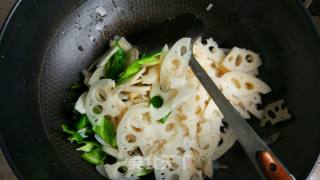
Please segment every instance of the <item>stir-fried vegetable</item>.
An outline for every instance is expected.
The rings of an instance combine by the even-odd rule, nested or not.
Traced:
[[[98,147],[102,146],[98,143],[93,141],[88,141],[84,142],[85,144],[76,150],[87,152],[89,152],[93,149],[97,147]]]
[[[91,135],[93,132],[90,128],[86,127],[87,128],[83,128],[77,131],[78,135],[79,133],[82,138],[86,138],[90,136],[88,135]]]
[[[170,111],[166,116],[160,119],[159,122],[164,123],[166,122],[171,113]]]
[[[123,49],[119,47],[118,50],[111,58],[105,66],[106,78],[116,80],[121,72],[123,72],[125,68],[127,61],[128,58],[127,57],[126,53]]]
[[[155,96],[150,99],[150,104],[154,105],[153,106],[153,107],[158,108],[160,108],[163,104],[163,98],[160,96]]]
[[[139,59],[135,61],[130,65],[128,66],[126,70],[119,75],[119,79],[117,81],[117,85],[121,84],[126,81],[137,73],[145,66],[150,66],[155,65],[160,63],[160,56],[161,52],[157,52],[152,54],[144,56]]]
[[[96,148],[94,149],[89,152],[87,152],[81,155],[82,158],[86,161],[91,164],[98,165],[100,165],[104,163],[104,158],[105,160],[106,154],[100,149],[102,148]]]
[[[64,124],[62,126],[63,131],[68,134],[70,135],[68,139],[73,143],[74,142],[78,144],[82,144],[83,145],[76,150],[86,152],[80,156],[89,163],[96,165],[99,165],[104,163],[104,158],[105,160],[106,155],[101,149],[101,145],[98,143],[94,141],[88,141],[89,135],[92,135],[93,133],[88,117],[84,115],[76,122],[75,127],[77,131],[70,128],[68,125]],[[98,128],[99,135],[103,135],[104,138],[105,136],[103,132],[110,129],[108,129],[109,127],[104,120],[102,122]]]
[[[73,143],[80,145],[76,150],[85,152],[80,156],[88,163],[95,165],[103,165],[107,154],[102,149],[104,142],[110,144],[113,148],[117,148],[116,136],[116,132],[115,128],[111,122],[109,117],[104,116],[94,125],[91,124],[86,112],[77,112],[74,103],[70,104],[68,109],[74,114],[73,119],[77,119],[69,126],[63,123],[62,130],[69,135],[68,139]],[[145,67],[159,64],[161,52],[152,53],[148,55],[144,55],[140,58],[134,57],[133,62],[128,66],[130,57],[126,53],[127,49],[119,45],[118,40],[115,40],[114,46],[118,46],[116,51],[104,66],[104,70],[102,72],[102,78],[113,79],[117,85],[123,83],[134,76]],[[150,100],[150,104],[156,108],[160,108],[163,104],[163,100],[161,96],[155,96]],[[133,174],[137,177],[146,175],[154,171],[152,169],[141,167],[142,168]],[[73,83],[69,89],[72,90],[82,91],[87,86],[82,83]],[[103,108],[99,105],[95,105],[92,110],[96,114],[103,114]],[[170,114],[170,113],[158,121],[162,123],[165,123]]]
[[[83,140],[83,138],[80,133],[77,132],[69,128],[69,126],[65,124],[63,124],[62,127],[63,131],[70,135],[71,135],[68,139],[71,143],[76,142],[74,143],[81,144]]]
[[[76,129],[80,130],[81,129],[88,127],[90,124],[89,120],[87,116],[88,115],[83,115],[75,125]]]
[[[113,147],[117,146],[116,145],[116,133],[113,125],[107,117],[104,117],[98,121],[97,125],[93,127],[93,131],[102,138],[102,139]]]

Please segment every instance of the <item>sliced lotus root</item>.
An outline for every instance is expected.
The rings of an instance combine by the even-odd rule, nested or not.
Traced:
[[[145,167],[146,164],[144,158],[140,156],[133,156],[121,161],[116,162],[116,163],[111,165],[109,164],[104,165],[105,172],[108,174],[108,178],[111,179],[123,180],[128,179],[137,179],[136,174],[137,170],[138,172],[141,167]]]
[[[129,57],[128,58],[128,62],[126,63],[131,64],[134,62],[134,61],[138,59],[140,54],[139,53],[138,49],[137,48],[133,48],[131,49],[127,52]]]
[[[249,74],[253,76],[255,76],[259,75],[259,73],[258,69],[255,69],[255,70],[248,72],[245,73]]]
[[[225,58],[222,63],[222,65],[226,68],[231,71],[246,72],[251,72],[255,70],[260,66],[262,65],[261,59],[260,59],[259,55],[249,50],[237,48],[238,47],[234,47]]]
[[[252,114],[259,119],[261,119],[262,118],[264,114],[264,110],[262,109],[258,109],[258,105],[262,103],[260,94],[257,93],[245,96],[243,96],[239,97],[239,98],[247,111],[248,111]]]
[[[92,75],[88,81],[88,84],[91,85],[92,85],[98,81],[105,75],[105,71],[104,67],[105,65],[110,59],[118,50],[120,48],[116,47],[112,49],[111,50],[101,57],[100,56],[100,61],[97,66],[97,68]]]
[[[171,112],[172,102],[174,97],[172,97],[173,93],[173,91],[162,91],[159,84],[157,83],[156,83],[152,85],[152,88],[150,92],[150,99],[155,96],[158,96],[162,98],[163,102],[162,106],[157,108],[150,104],[150,117],[152,122],[153,122],[157,121],[166,116]]]
[[[213,168],[213,162],[211,158],[207,161],[206,161],[202,168],[202,170],[204,174],[205,175],[211,179],[213,178],[214,169]]]
[[[203,118],[205,119],[209,119],[213,117],[218,117],[216,118],[222,119],[223,117],[223,115],[215,103],[212,99],[210,99],[206,108],[203,114]]]
[[[84,114],[86,113],[85,104],[87,103],[85,103],[87,95],[87,92],[83,92],[85,93],[82,93],[80,97],[78,99],[75,105],[75,111],[76,109],[79,113]]]
[[[248,113],[247,109],[245,109],[244,105],[241,101],[237,95],[236,95],[231,91],[228,90],[230,89],[225,89],[223,92],[224,96],[228,99],[233,106],[240,114],[243,118],[248,119],[250,118],[250,114]],[[225,83],[227,82],[222,82]]]
[[[155,164],[154,167],[154,171],[156,179],[163,180],[177,180],[179,179],[179,175],[181,172],[183,168],[184,159],[180,156],[166,156],[173,160],[173,162],[171,161],[167,161],[167,164],[160,164],[162,167],[159,166],[159,163]]]
[[[212,118],[204,122],[199,124],[197,131],[198,132],[197,136],[197,140],[199,148],[200,149],[197,148],[198,151],[202,161],[205,162],[209,159],[210,159],[212,155],[216,149],[220,140],[220,127],[222,118],[216,117],[218,118]]]
[[[118,40],[117,44],[118,43],[120,47],[126,51],[128,51],[133,48],[131,44],[125,39],[127,38],[122,37]]]
[[[182,180],[182,179],[185,180],[201,180],[203,179],[202,172],[202,171],[197,169],[192,162],[193,161],[188,160],[188,156],[186,156],[183,166],[185,167],[183,168],[179,177]]]
[[[264,109],[264,115],[260,123],[260,126],[264,126],[269,122],[273,125],[278,123],[292,118],[291,114],[288,112],[288,108],[285,105],[285,101],[282,99],[280,100],[267,105]]]
[[[147,68],[147,71],[145,75],[143,75],[143,77],[141,79],[141,83],[144,84],[153,84],[157,82],[159,78],[159,74],[157,68],[159,68],[158,65],[156,66],[152,66]]]
[[[134,106],[128,111],[126,112],[121,121],[117,129],[117,142],[118,148],[120,152],[127,152],[135,150],[137,147],[142,146],[149,144],[152,144],[156,138],[156,134],[154,132],[154,127],[152,127],[151,122],[147,119],[144,118],[144,115],[149,112],[148,104],[146,103],[142,103],[144,104],[139,104]]]
[[[162,89],[167,90],[171,88],[173,84],[171,83],[171,79],[174,77],[183,79],[185,75],[188,68],[188,63],[191,54],[190,49],[191,38],[182,38],[174,44],[164,59],[161,66],[160,80],[160,84]]]
[[[163,169],[157,168],[155,168],[155,173],[156,179],[165,180],[179,180],[177,179],[186,180],[202,180],[202,172],[194,167],[194,166],[190,149],[186,154],[185,156],[169,156],[170,158],[169,159],[173,160],[173,164],[172,162],[167,166]]]
[[[225,55],[224,51],[218,47],[218,44],[211,38],[204,40],[205,42],[205,44],[202,43],[202,39],[200,36],[200,38],[196,40],[193,46],[193,53],[198,62],[202,65],[201,66],[207,69],[207,67],[211,67],[212,64],[216,62],[216,63],[222,61]]]
[[[92,85],[90,89],[86,98],[86,113],[90,121],[93,125],[99,120],[103,118],[101,117],[107,116],[112,118],[120,115],[122,114],[126,107],[125,103],[120,99],[118,95],[114,93],[115,83],[113,80],[107,79],[103,79]]]
[[[213,154],[212,159],[214,161],[218,159],[223,155],[232,147],[236,140],[236,137],[234,133],[231,129],[227,128],[229,129],[225,129],[225,133],[221,133],[221,138],[218,144],[218,146]]]
[[[151,122],[155,122],[166,116],[177,106],[191,99],[195,91],[191,88],[181,88],[171,89],[167,91],[163,91],[160,87],[158,83],[152,85],[152,88],[150,94],[150,99],[154,96],[160,96],[163,100],[163,104],[160,108],[156,108],[151,105],[150,106],[150,112]],[[171,115],[169,115],[170,119]]]
[[[260,93],[265,94],[271,91],[270,87],[265,83],[259,79],[253,76],[240,72],[230,72],[225,74],[222,78],[224,80],[222,83],[222,87],[223,91],[226,91],[236,96],[251,95],[249,94]]]
[[[105,171],[108,175],[108,178],[113,179],[119,179],[125,177],[126,173],[124,172],[120,172],[122,171],[121,168],[127,168],[128,162],[127,160],[123,160],[125,161],[121,161],[114,163],[116,164],[109,165],[111,164],[106,164],[104,167]]]

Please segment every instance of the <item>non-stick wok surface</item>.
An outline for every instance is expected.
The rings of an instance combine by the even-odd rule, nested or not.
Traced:
[[[86,67],[107,48],[109,39],[116,34],[127,36],[133,44],[137,44],[142,51],[148,51],[148,47],[160,47],[165,43],[171,43],[181,37],[194,35],[195,31],[200,31],[204,37],[212,36],[223,48],[236,46],[252,49],[261,54],[264,64],[261,70],[261,78],[267,82],[273,90],[271,94],[264,97],[265,104],[285,97],[289,108],[294,117],[293,120],[270,127],[262,128],[257,127],[258,120],[249,120],[261,136],[280,131],[280,140],[270,146],[297,179],[306,178],[312,169],[320,151],[320,107],[320,63],[319,59],[320,45],[319,36],[311,20],[299,2],[295,0],[177,0],[68,0],[22,0],[17,5],[3,29],[0,46],[0,70],[1,88],[0,115],[1,145],[12,167],[20,179],[103,179],[93,167],[82,161],[74,145],[69,144],[60,128],[60,124],[67,118],[62,106],[78,96],[67,91],[68,86],[73,82],[80,80],[79,72]],[[258,179],[259,177],[240,146],[236,144],[219,162],[229,167],[215,172],[214,178],[218,180],[227,179]],[[99,6],[103,7],[108,14],[103,17],[96,15],[95,8]],[[209,11],[205,10],[210,2],[214,7]],[[163,27],[159,24],[169,21],[170,26]],[[147,34],[151,30],[158,30],[159,34]],[[145,179],[153,178],[152,174]]]

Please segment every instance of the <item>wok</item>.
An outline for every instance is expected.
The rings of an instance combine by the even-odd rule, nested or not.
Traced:
[[[0,142],[7,159],[18,177],[24,179],[103,179],[92,166],[88,165],[79,157],[80,153],[75,151],[76,147],[68,142],[59,125],[67,118],[62,106],[78,95],[71,93],[66,90],[71,83],[80,80],[79,73],[108,48],[108,40],[116,34],[127,36],[129,40],[143,51],[148,51],[150,47],[160,47],[165,43],[171,43],[184,36],[191,36],[198,30],[205,37],[212,37],[223,47],[229,48],[235,46],[251,49],[260,53],[264,64],[261,69],[261,78],[271,86],[273,92],[263,97],[266,104],[282,98],[286,99],[289,108],[294,117],[292,120],[265,128],[257,127],[258,119],[249,121],[262,136],[275,132],[280,132],[280,139],[270,146],[297,179],[306,179],[313,168],[320,151],[320,108],[320,62],[319,58],[320,46],[319,35],[310,17],[300,2],[295,0],[176,0],[48,0],[44,1],[34,0],[22,0],[17,3],[2,29],[0,37],[0,78],[1,82],[0,121]],[[237,144],[218,161],[229,167],[215,172],[214,178],[218,180],[227,179],[260,179],[240,146]],[[103,7],[107,14],[102,17],[94,11],[99,6]],[[210,2],[213,6],[211,10],[205,11]],[[160,26],[165,22],[169,22],[170,26]],[[155,29],[158,33],[147,33]],[[143,178],[151,179],[153,175]]]

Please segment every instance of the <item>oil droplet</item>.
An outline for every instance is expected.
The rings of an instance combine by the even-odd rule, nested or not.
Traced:
[[[84,52],[84,49],[80,44],[78,47],[78,50],[82,52],[83,50]]]

